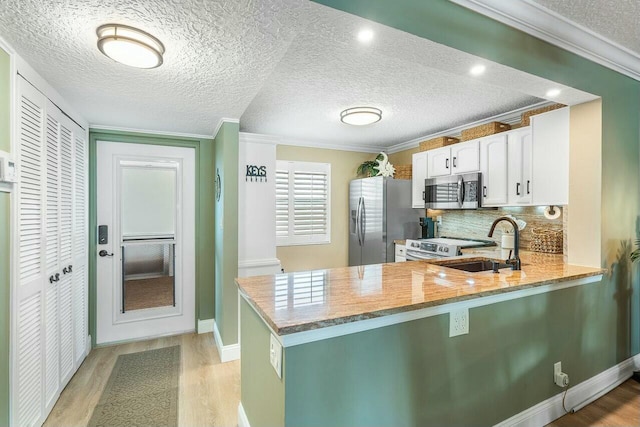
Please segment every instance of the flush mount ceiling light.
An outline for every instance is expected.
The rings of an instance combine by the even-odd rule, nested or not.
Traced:
[[[480,64],[473,66],[470,70],[470,74],[474,76],[478,76],[483,74],[485,72],[486,68],[486,66],[481,64]]]
[[[371,41],[373,39],[374,35],[373,31],[370,29],[364,29],[360,31],[359,30],[358,37],[357,35],[359,41],[363,43],[367,43]]]
[[[372,124],[381,120],[382,112],[380,109],[372,107],[354,107],[343,110],[340,114],[341,122],[352,125],[361,126]]]
[[[164,45],[155,37],[150,34],[136,28],[124,25],[116,24],[106,24],[99,27],[96,31],[98,38],[97,44],[100,51],[110,58],[125,65],[144,69],[159,67],[163,62],[163,55],[165,51]]]
[[[550,98],[554,98],[558,96],[561,92],[561,90],[559,89],[550,89],[550,90],[546,92],[546,96]]]

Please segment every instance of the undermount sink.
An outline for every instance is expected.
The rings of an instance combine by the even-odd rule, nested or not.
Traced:
[[[493,270],[493,260],[482,260],[466,261],[462,260],[456,263],[446,264],[443,266],[450,268],[461,270],[469,272],[480,272]],[[497,268],[500,269],[504,268],[511,267],[509,264],[503,263],[498,263]]]

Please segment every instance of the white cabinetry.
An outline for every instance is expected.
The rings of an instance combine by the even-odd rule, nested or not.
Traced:
[[[531,162],[532,172],[532,180],[531,189],[533,205],[568,205],[569,167],[569,108],[563,108],[531,117],[532,143],[532,158]]]
[[[405,262],[406,260],[406,245],[395,244],[395,262]]]
[[[508,135],[508,203],[513,206],[518,205],[527,205],[531,204],[532,185],[531,166],[532,142],[532,135],[530,126],[512,131]],[[569,168],[567,163],[566,168]]]
[[[507,143],[507,135],[502,134],[492,136],[480,139],[480,168],[482,175],[482,206],[496,206],[505,205],[508,199],[507,182],[507,154],[508,150]]]
[[[16,188],[16,225],[15,284],[13,289],[12,374],[12,425],[39,425],[43,423],[63,389],[86,355],[87,321],[87,267],[88,245],[87,218],[87,164],[86,133],[63,114],[41,93],[18,77],[17,104],[17,153],[19,182]]]
[[[427,151],[424,151],[413,154],[412,159],[412,208],[419,208],[424,209],[425,207],[424,193],[425,189],[425,180],[427,177]]]
[[[434,177],[471,172],[479,170],[479,139],[456,144],[449,147],[444,147],[427,151],[427,170],[429,178]]]

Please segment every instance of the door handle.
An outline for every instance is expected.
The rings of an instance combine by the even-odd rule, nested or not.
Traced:
[[[459,207],[462,207],[464,202],[464,182],[462,178],[462,176],[458,176],[457,200]]]
[[[360,220],[361,206],[361,202],[362,198],[360,197],[359,196],[356,212],[356,225],[355,223],[357,238],[358,236],[358,242],[360,246],[362,246],[362,242],[360,234]]]
[[[111,257],[115,254],[112,253],[108,253],[106,250],[102,250],[97,254],[101,257]]]
[[[70,265],[64,268],[63,269],[63,274],[68,274],[72,272],[72,265]]]
[[[49,277],[50,284],[51,283],[58,282],[60,279],[60,274],[58,273],[55,274]]]
[[[366,218],[366,213],[364,199],[363,197],[362,199],[361,218],[360,223],[362,240],[362,244],[366,243],[365,242],[366,223],[365,225]]]

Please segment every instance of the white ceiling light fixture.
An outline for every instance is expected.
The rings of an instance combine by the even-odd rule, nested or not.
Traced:
[[[374,37],[374,32],[370,29],[362,29],[358,34],[358,40],[363,43],[369,43]]]
[[[117,24],[106,24],[99,27],[96,31],[98,38],[97,46],[102,53],[115,61],[132,67],[149,69],[159,67],[163,62],[164,46],[157,38],[146,32],[130,26]]]
[[[373,107],[354,107],[343,110],[340,114],[341,121],[344,123],[357,126],[363,126],[375,123],[381,120],[382,116],[382,112],[380,109]]]
[[[483,74],[485,72],[486,68],[486,66],[482,64],[480,64],[473,66],[470,70],[470,74],[474,76],[478,76]]]
[[[546,92],[546,97],[553,98],[557,97],[561,92],[561,90],[556,88],[555,89],[551,89]]]

